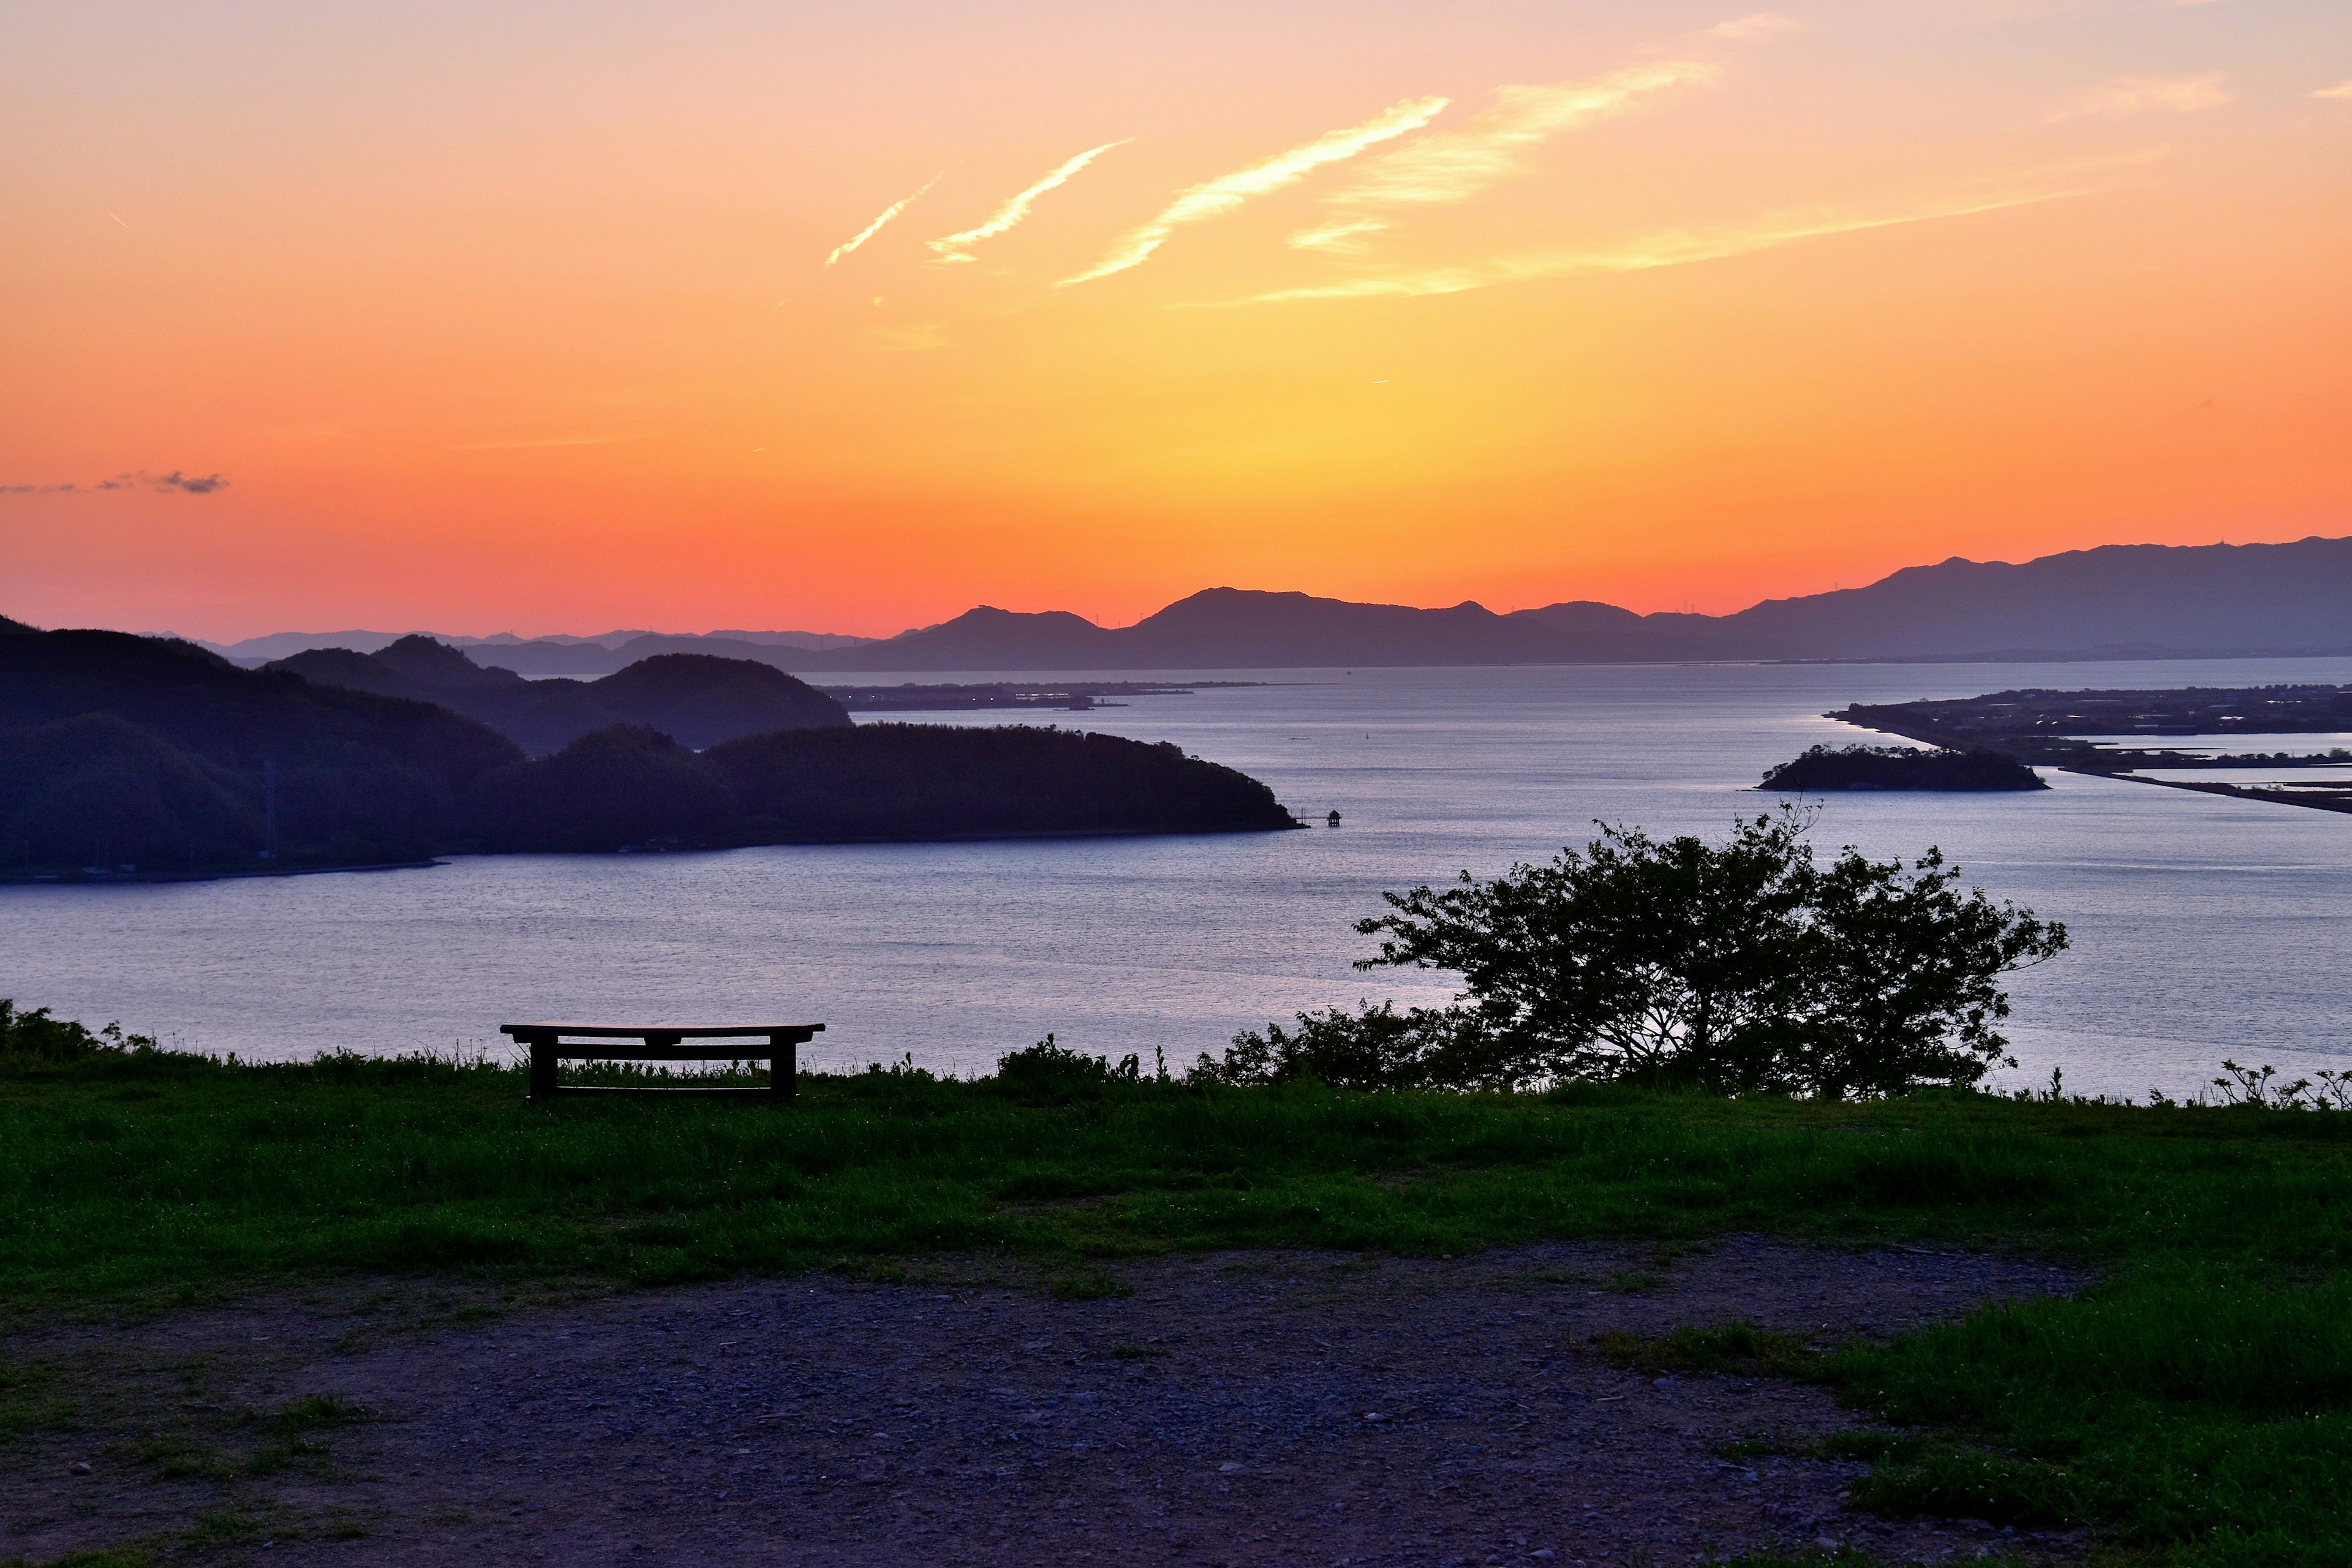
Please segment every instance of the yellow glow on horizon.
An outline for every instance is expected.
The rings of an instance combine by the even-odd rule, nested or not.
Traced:
[[[232,637],[298,626],[544,631],[730,626],[890,633],[986,602],[1126,622],[1213,584],[1502,609],[1573,598],[1722,611],[1955,554],[2009,560],[2105,542],[2247,541],[2352,532],[2352,26],[2337,5],[1887,9],[1846,0],[1794,17],[1685,5],[1367,9],[1322,0],[1072,16],[1023,0],[969,11],[890,0],[849,14],[687,0],[664,10],[510,11],[464,31],[424,12],[319,10],[306,27],[133,0],[132,29],[67,7],[0,20],[0,81],[21,134],[4,180],[9,353],[0,363],[0,615]],[[217,492],[90,486],[107,475],[225,473]]]

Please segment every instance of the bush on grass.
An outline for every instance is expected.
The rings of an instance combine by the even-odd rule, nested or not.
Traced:
[[[1338,1089],[1369,1090],[1437,1089],[1515,1090],[1536,1076],[1522,1055],[1462,1009],[1413,1008],[1400,1016],[1389,1001],[1352,1014],[1335,1009],[1298,1015],[1296,1031],[1270,1023],[1264,1032],[1244,1031],[1220,1061],[1202,1053],[1189,1076],[1193,1080],[1230,1087],[1313,1082]]]
[[[1141,1081],[1139,1058],[1131,1053],[1114,1065],[1105,1057],[1092,1057],[1059,1045],[1051,1032],[1040,1042],[1000,1058],[994,1077],[979,1080],[982,1088],[1022,1104],[1047,1105],[1100,1099],[1115,1089],[1136,1085]]]
[[[1461,975],[1464,988],[1451,1007],[1395,1014],[1391,1005],[1299,1016],[1297,1029],[1241,1034],[1221,1062],[1204,1058],[1196,1071],[1218,1083],[1271,1083],[1307,1076],[1360,1088],[1512,1088],[1542,1081],[1627,1079],[1725,1093],[1795,1093],[1831,1099],[1976,1086],[1994,1065],[2015,1065],[1996,1026],[2011,1010],[2000,977],[2053,957],[2069,944],[2064,927],[1956,885],[1960,875],[1933,847],[1913,863],[1869,860],[1849,846],[1826,867],[1816,862],[1804,812],[1789,809],[1740,821],[1722,845],[1606,825],[1588,846],[1484,882],[1465,872],[1456,886],[1384,894],[1391,913],[1358,922],[1359,932],[1382,938],[1378,954],[1357,964],[1446,970]]]
[[[95,1031],[78,1022],[53,1018],[46,1006],[20,1013],[11,999],[0,998],[0,1058],[62,1063],[76,1061],[100,1055],[156,1050],[156,1041],[150,1036],[126,1035],[118,1023],[110,1023]]]

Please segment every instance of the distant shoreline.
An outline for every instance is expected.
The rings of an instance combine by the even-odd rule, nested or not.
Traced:
[[[0,872],[0,889],[32,887],[93,887],[184,883],[446,868],[457,860],[511,859],[517,858],[612,858],[720,854],[747,849],[900,845],[960,845],[1095,839],[1232,837],[1251,832],[1283,833],[1307,829],[1310,824],[1295,818],[1286,827],[1171,832],[1146,828],[1051,829],[918,836],[879,836],[785,839],[763,843],[682,847],[629,846],[612,850],[534,850],[452,853],[421,860],[346,865],[292,867],[262,870],[25,874]]]
[[[447,864],[444,857],[415,860],[240,869],[161,871],[105,871],[72,873],[0,873],[0,887],[45,886],[97,886],[187,882],[276,878],[348,872],[354,873],[432,868]]]

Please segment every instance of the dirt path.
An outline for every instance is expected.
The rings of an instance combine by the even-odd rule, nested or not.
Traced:
[[[1668,1563],[1843,1542],[1889,1561],[1975,1557],[1990,1547],[2074,1556],[2080,1544],[1947,1521],[1882,1521],[1846,1511],[1840,1493],[1861,1467],[1798,1458],[1725,1458],[1719,1446],[1766,1433],[1798,1442],[1856,1423],[1815,1389],[1764,1378],[1641,1378],[1591,1352],[1595,1334],[1752,1319],[1772,1329],[1869,1335],[2080,1282],[2040,1265],[1984,1256],[1831,1252],[1734,1238],[1666,1260],[1629,1248],[1548,1246],[1435,1262],[1264,1253],[1121,1264],[1131,1296],[1070,1301],[1010,1289],[806,1278],[543,1301],[468,1324],[427,1287],[395,1287],[387,1300],[272,1300],[121,1329],[54,1331],[11,1344],[18,1387],[80,1409],[79,1430],[39,1432],[0,1453],[0,1555],[43,1559],[145,1539],[172,1557],[274,1564],[1261,1563]],[[335,1406],[297,1403],[315,1394],[347,1402],[373,1418],[334,1427]]]

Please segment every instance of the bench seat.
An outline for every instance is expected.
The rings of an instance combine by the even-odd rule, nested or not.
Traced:
[[[499,1030],[530,1050],[529,1100],[539,1103],[561,1094],[662,1094],[762,1096],[772,1101],[791,1100],[796,1096],[797,1047],[824,1029],[824,1024],[803,1023],[723,1026],[641,1026],[531,1023],[503,1024]],[[610,1086],[559,1086],[558,1065],[563,1060],[768,1060],[772,1080],[767,1088],[707,1087],[645,1088]]]

